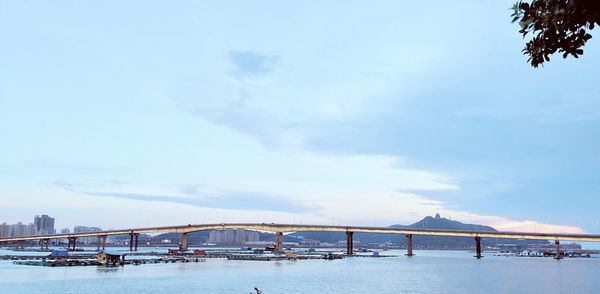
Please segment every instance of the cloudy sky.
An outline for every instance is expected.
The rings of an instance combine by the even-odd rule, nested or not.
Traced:
[[[510,20],[511,1],[439,1],[148,1],[2,1],[0,9],[0,222],[31,222],[35,214],[45,213],[57,218],[57,226],[94,225],[109,228],[213,222],[276,222],[369,225],[408,224],[435,213],[466,222],[488,224],[502,230],[600,233],[600,173],[600,90],[596,73],[600,62],[600,44],[592,38],[580,60],[555,58],[543,68],[532,69],[520,51],[525,43]]]

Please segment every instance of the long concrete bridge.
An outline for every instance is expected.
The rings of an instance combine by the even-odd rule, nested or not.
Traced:
[[[476,252],[475,258],[481,258],[481,238],[490,238],[545,240],[554,241],[556,246],[557,258],[560,258],[560,241],[600,242],[600,235],[584,234],[564,234],[517,232],[501,232],[479,231],[421,229],[378,227],[350,226],[316,225],[282,224],[268,223],[222,223],[220,224],[192,224],[177,226],[154,227],[105,231],[84,233],[41,235],[16,237],[0,238],[0,243],[15,243],[22,244],[27,241],[38,241],[47,248],[50,240],[57,239],[68,239],[68,249],[75,249],[77,238],[92,237],[98,237],[98,248],[105,247],[107,236],[124,235],[130,235],[129,243],[131,252],[138,249],[138,236],[142,234],[180,233],[179,249],[187,251],[188,245],[187,235],[192,232],[211,230],[238,229],[261,231],[275,233],[275,240],[274,245],[276,251],[282,250],[283,240],[283,234],[287,233],[307,231],[334,232],[342,232],[347,234],[347,255],[353,255],[353,233],[376,233],[405,235],[407,239],[407,256],[413,256],[413,235],[443,236],[456,237],[474,237]]]

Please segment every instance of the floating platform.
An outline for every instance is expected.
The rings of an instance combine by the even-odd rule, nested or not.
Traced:
[[[58,267],[62,267],[69,266],[67,267],[76,266],[97,266],[102,265],[98,261],[94,260],[40,260],[42,261],[34,260],[30,260],[28,261],[14,261],[14,264],[32,266],[39,266]]]
[[[85,266],[112,266],[135,265],[147,264],[170,263],[181,263],[204,262],[207,260],[203,258],[160,258],[158,259],[133,259],[122,262],[114,263],[101,263],[94,259],[87,260],[69,259],[47,260],[14,261],[13,263],[18,265],[37,266],[60,267]]]

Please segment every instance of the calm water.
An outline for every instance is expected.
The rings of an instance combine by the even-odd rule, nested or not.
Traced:
[[[221,259],[210,259],[202,263],[151,264],[113,268],[89,267],[64,267],[60,268],[20,266],[8,261],[0,261],[0,294],[13,293],[250,293],[254,287],[259,287],[265,294],[276,293],[600,293],[600,259],[568,259],[557,261],[550,258],[528,258],[487,256],[481,260],[476,260],[471,252],[437,251],[416,251],[417,256],[410,258],[402,256],[387,258],[350,258],[332,261],[316,260],[271,262],[257,261],[229,261]],[[403,255],[401,251],[388,251],[381,253]]]

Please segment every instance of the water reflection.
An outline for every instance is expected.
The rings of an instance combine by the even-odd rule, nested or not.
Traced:
[[[114,266],[116,267],[110,266],[97,266],[96,268],[96,272],[101,273],[115,273],[121,271],[123,271],[123,268],[119,266]]]

